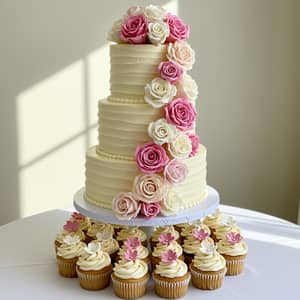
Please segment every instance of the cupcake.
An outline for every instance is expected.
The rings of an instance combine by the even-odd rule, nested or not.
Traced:
[[[62,244],[58,247],[57,254],[56,259],[57,257],[58,269],[59,273],[61,276],[70,278],[77,277],[76,268],[76,264],[80,255],[83,253],[83,250],[86,245],[81,241],[79,236],[77,235],[67,235],[64,239]]]
[[[183,248],[184,255],[186,264],[190,265],[196,253],[204,240],[208,239],[212,242],[214,241],[209,237],[209,233],[205,230],[196,228],[192,230],[192,235],[187,237],[184,241]]]
[[[240,230],[236,223],[236,221],[232,218],[234,217],[226,217],[228,218],[223,217],[223,219],[216,225],[214,230],[213,239],[217,242],[222,239],[226,239],[226,234],[230,232],[236,232],[240,233]]]
[[[209,227],[211,231],[212,235],[214,232],[215,228],[221,221],[223,217],[223,216],[219,209],[217,209],[213,214],[209,215],[208,215],[204,218],[203,223]]]
[[[172,226],[162,226],[156,227],[151,236],[150,241],[151,249],[153,249],[159,241],[159,239],[160,235],[164,233],[169,233],[173,235],[171,236],[174,236],[176,241],[179,243],[180,243],[180,237],[179,233],[175,230],[174,226],[170,225]]]
[[[99,290],[109,286],[110,276],[112,269],[111,260],[109,254],[101,250],[101,243],[97,241],[93,241],[86,246],[83,252],[77,261],[77,265],[76,269],[79,280],[80,286],[85,289],[90,290]]]
[[[137,250],[137,259],[142,260],[148,264],[150,263],[149,250],[141,244],[140,239],[137,237],[129,237],[124,243],[120,249],[118,253],[118,259],[120,260],[124,260],[127,249]]]
[[[171,250],[176,253],[177,257],[182,260],[184,260],[183,251],[181,246],[175,241],[175,237],[170,233],[169,232],[167,233],[163,233],[160,235],[158,245],[157,243],[152,253],[151,256],[152,267],[154,268],[161,261],[161,257],[166,251]]]
[[[79,236],[79,237],[81,241],[85,241],[85,235],[84,233],[80,228],[79,222],[75,221],[68,220],[63,227],[63,230],[56,235],[56,238],[54,243],[55,247],[55,251],[57,252],[58,247],[60,247],[63,243],[65,237],[68,236],[75,236],[75,235]]]
[[[184,240],[188,238],[193,236],[193,230],[196,229],[200,230],[201,229],[205,230],[210,236],[211,232],[208,226],[199,221],[195,223],[187,225],[182,231],[181,234],[182,239],[183,237],[183,243],[184,241]]]
[[[112,237],[112,235],[111,231],[104,231],[102,232],[98,232],[96,235],[97,241],[99,241],[101,245],[101,249],[105,252],[109,254],[112,262],[115,262],[119,249],[119,244],[117,240]]]
[[[247,255],[248,248],[240,233],[232,232],[226,233],[225,239],[220,240],[217,244],[217,248],[219,253],[225,258],[227,270],[226,275],[238,275],[243,271],[245,259]]]
[[[147,247],[147,237],[146,233],[137,227],[130,227],[126,228],[123,228],[119,233],[118,231],[117,239],[121,247],[125,241],[130,237],[138,237],[140,240],[142,245],[146,247]]]
[[[135,299],[141,297],[145,294],[147,284],[149,277],[147,264],[142,260],[137,259],[137,250],[127,249],[123,259],[116,263],[111,277],[112,279],[115,294],[119,297],[125,299]]]
[[[96,223],[93,223],[89,229],[88,229],[86,237],[86,242],[88,243],[93,240],[95,240],[97,239],[96,234],[100,232],[111,233],[113,236],[114,231],[113,227],[109,224],[98,222],[94,222]]]
[[[155,292],[159,297],[171,299],[179,298],[185,296],[187,292],[189,283],[191,276],[189,272],[186,264],[181,260],[177,258],[177,253],[171,250],[169,250],[163,254],[159,263],[156,267],[153,273],[154,287]]]
[[[113,224],[110,225],[113,227],[114,231],[114,237],[116,237],[119,231],[120,231],[125,227],[123,225]]]
[[[190,270],[192,277],[192,282],[195,287],[200,289],[209,290],[217,289],[221,287],[223,282],[226,271],[226,262],[223,256],[222,256],[216,251],[216,247],[213,241],[207,239],[202,242],[200,247],[197,252],[190,266]]]

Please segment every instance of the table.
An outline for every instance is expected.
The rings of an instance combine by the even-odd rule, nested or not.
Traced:
[[[300,227],[289,222],[270,216],[252,211],[228,206],[220,206],[221,210],[227,214],[231,214],[235,216],[241,228],[249,246],[249,252],[244,271],[241,275],[234,277],[226,277],[222,289],[213,291],[202,291],[190,286],[188,295],[184,299],[220,299],[224,300],[231,299],[300,299],[299,279],[300,261]],[[97,292],[87,291],[80,288],[77,279],[68,279],[60,277],[57,272],[53,243],[56,232],[59,231],[66,219],[70,216],[70,212],[61,210],[54,210],[16,221],[0,227],[0,237],[1,241],[0,254],[0,285],[1,289],[0,298],[6,300],[15,299],[30,300],[41,299],[83,300],[88,299],[116,299],[111,288]],[[158,299],[151,288],[151,283],[147,293],[142,299]]]

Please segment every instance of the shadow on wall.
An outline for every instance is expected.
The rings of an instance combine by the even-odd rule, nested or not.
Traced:
[[[1,103],[1,196],[0,225],[20,217],[48,209],[72,206],[72,195],[84,183],[84,157],[86,148],[92,143],[96,143],[97,100],[108,95],[109,63],[106,36],[114,20],[118,19],[131,5],[136,5],[138,1],[77,1],[75,5],[73,0],[48,2],[34,1],[27,2],[11,1],[2,2],[0,6],[0,34],[4,41],[1,45]],[[143,1],[143,5],[154,4],[166,4],[176,9],[176,1]]]

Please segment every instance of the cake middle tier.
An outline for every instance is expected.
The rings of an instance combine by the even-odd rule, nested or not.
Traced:
[[[98,115],[99,119],[98,136],[99,144],[97,148],[98,152],[102,151],[113,154],[133,158],[136,146],[148,142],[150,139],[148,135],[147,130],[149,123],[155,121],[164,116],[164,110],[154,108],[148,104],[126,104],[110,102],[105,99],[99,101],[98,106],[99,111]]]
[[[134,178],[140,173],[134,160],[128,160],[117,157],[108,153],[102,152],[98,154],[96,151],[96,147],[92,147],[87,151],[86,158],[86,180],[85,199],[89,202],[101,207],[111,209],[113,198],[120,192],[128,192],[132,190]],[[207,169],[206,158],[206,149],[203,145],[199,145],[199,152],[194,157],[188,158],[185,162],[188,168],[188,174],[184,183],[170,188],[177,193],[182,200],[182,208],[188,208],[194,206],[201,202],[207,195],[206,178]]]

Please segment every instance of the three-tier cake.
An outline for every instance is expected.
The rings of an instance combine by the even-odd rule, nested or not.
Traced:
[[[196,105],[198,90],[196,83],[188,73],[195,61],[194,51],[186,41],[189,36],[190,28],[178,17],[159,7],[151,5],[145,8],[137,7],[130,8],[123,18],[115,22],[109,34],[110,46],[110,96],[99,101],[99,143],[87,150],[86,159],[86,173],[85,200],[100,207],[112,209],[120,220],[128,220],[139,215],[149,218],[159,215],[168,216],[177,214],[184,209],[197,205],[207,196],[206,177],[206,148],[200,143],[195,131],[196,115],[197,117]]]

